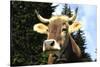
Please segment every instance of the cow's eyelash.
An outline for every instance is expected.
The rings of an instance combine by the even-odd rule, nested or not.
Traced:
[[[66,21],[65,23],[62,24],[65,25],[66,25]]]

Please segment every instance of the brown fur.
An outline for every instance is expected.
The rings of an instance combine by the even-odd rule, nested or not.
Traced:
[[[48,64],[53,64],[54,62],[55,57],[53,57],[53,54],[49,54],[48,60]]]
[[[48,39],[56,39],[54,40],[58,41],[62,39],[61,37],[62,27],[64,23],[67,24],[59,18],[55,20],[50,23],[48,27]]]

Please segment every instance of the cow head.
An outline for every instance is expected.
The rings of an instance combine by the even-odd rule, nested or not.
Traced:
[[[76,17],[76,15],[77,11],[73,13],[72,12],[72,17],[68,18],[70,17],[63,15],[56,16],[52,16],[50,19],[46,19],[41,16],[37,11],[35,11],[37,15],[37,16],[41,22],[44,22],[42,23],[35,24],[33,27],[33,30],[38,32],[39,33],[43,34],[47,34],[47,41],[46,39],[43,43],[43,51],[47,51],[50,55],[55,53],[57,51],[61,50],[61,46],[63,46],[65,42],[66,38],[67,40],[68,35],[66,35],[76,31],[80,29],[81,25],[80,23],[75,21]],[[72,22],[73,22],[70,26],[69,24],[70,20]],[[48,23],[48,25],[42,24],[44,23]]]

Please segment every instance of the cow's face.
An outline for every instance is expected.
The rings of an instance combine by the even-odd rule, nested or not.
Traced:
[[[65,41],[65,37],[68,31],[68,27],[69,27],[68,23],[66,23],[67,21],[63,19],[62,20],[62,16],[58,16],[57,19],[52,20],[51,23],[48,24],[47,38],[48,39],[44,41],[43,46],[44,44],[43,51],[48,50],[52,51],[51,50],[53,51],[60,50],[62,45],[63,45]]]
[[[38,31],[36,32],[43,34],[47,34],[47,41],[46,39],[43,43],[43,51],[45,51],[52,52],[61,50],[61,46],[63,46],[65,42],[65,38],[66,40],[68,36],[67,37],[67,33],[71,33],[78,30],[80,27],[80,23],[72,21],[75,22],[71,25],[67,24],[69,23],[69,19],[71,20],[72,19],[76,17],[70,18],[66,17],[68,16],[54,16],[49,19],[50,20],[44,19],[39,15],[37,15],[39,19],[43,22],[46,22],[44,21],[49,22],[48,26],[45,25],[41,23],[35,24],[33,27],[34,31]]]

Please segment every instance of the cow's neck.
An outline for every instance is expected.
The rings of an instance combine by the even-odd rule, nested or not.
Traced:
[[[75,61],[78,60],[79,57],[81,52],[80,51],[80,50],[76,43],[72,37],[71,34],[68,34],[68,39],[69,39],[67,43],[68,44],[64,44],[66,45],[64,53],[66,56],[67,62]]]
[[[65,39],[64,48],[64,50],[66,46],[67,47],[69,43],[70,38],[70,34],[68,32],[67,35],[66,34]]]
[[[53,54],[49,54],[48,60],[48,64],[53,64],[55,59],[55,57],[53,57]]]
[[[65,50],[69,43],[69,38],[70,40],[69,35],[69,33],[67,33],[67,35],[65,37],[65,41],[60,52],[61,56],[62,54]]]

